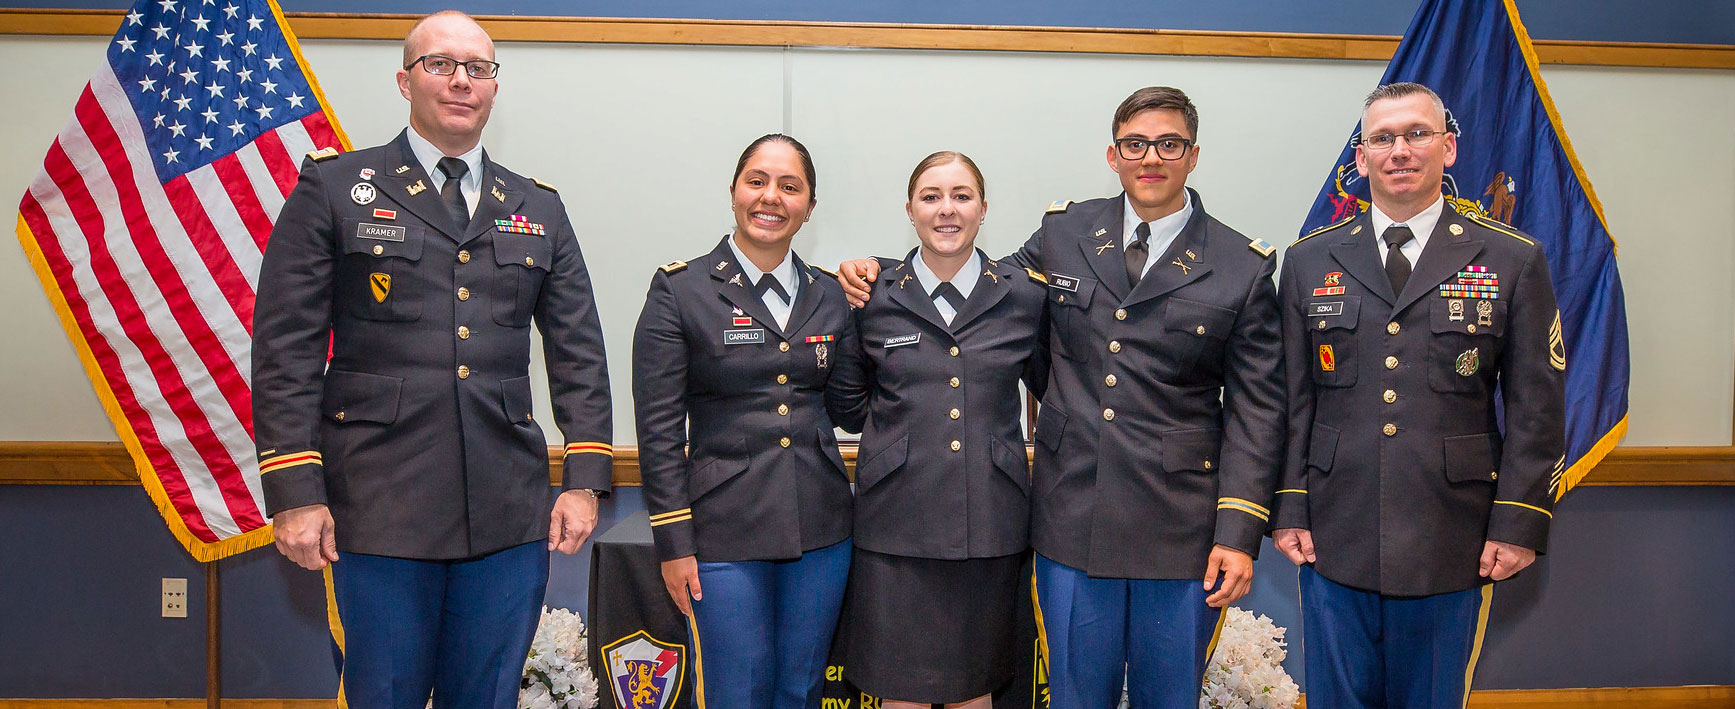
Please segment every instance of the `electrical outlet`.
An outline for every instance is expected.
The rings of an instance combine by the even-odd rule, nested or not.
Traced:
[[[161,583],[161,616],[165,618],[188,618],[187,606],[188,594],[188,580],[184,578],[162,578]]]

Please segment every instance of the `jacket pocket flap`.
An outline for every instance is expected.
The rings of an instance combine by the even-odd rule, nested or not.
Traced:
[[[904,465],[907,459],[908,437],[904,435],[887,445],[874,452],[870,456],[858,459],[856,470],[856,482],[858,491],[866,491]]]
[[[383,258],[397,258],[415,261],[421,258],[424,242],[424,228],[418,225],[375,222],[359,219],[345,219],[341,221],[340,241],[344,254],[365,254]]]
[[[1496,479],[1497,469],[1502,453],[1503,441],[1498,433],[1486,433],[1460,436],[1446,437],[1443,442],[1445,463],[1444,468],[1445,477],[1451,482],[1492,482]]]
[[[1188,470],[1209,471],[1214,469],[1219,452],[1220,436],[1220,429],[1196,429],[1190,430],[1167,432],[1161,434],[1161,443],[1163,447],[1163,466],[1165,470],[1171,472]]]
[[[507,420],[517,423],[526,423],[532,421],[532,401],[531,380],[529,376],[501,380],[503,410]]]
[[[817,428],[819,447],[827,458],[833,465],[839,474],[848,475],[848,469],[841,455],[836,434],[832,426],[828,424],[821,424]]]
[[[1235,311],[1200,302],[1177,298],[1171,298],[1167,301],[1163,318],[1165,329],[1179,331],[1201,336],[1227,339],[1236,316]]]
[[[990,443],[991,456],[996,467],[1020,487],[1026,493],[1030,491],[1031,477],[1031,468],[1029,459],[1022,445],[1012,444],[995,437]]]
[[[1052,451],[1058,451],[1068,416],[1053,406],[1041,406],[1039,410],[1035,439]]]
[[[1310,329],[1325,331],[1336,329],[1355,330],[1359,317],[1359,306],[1362,299],[1358,296],[1336,296],[1328,298],[1317,298],[1308,301],[1306,305],[1306,326]]]
[[[324,392],[322,400],[322,414],[332,420],[345,423],[363,421],[386,424],[394,423],[398,412],[403,379],[395,377],[334,369],[328,371],[324,380]]]
[[[1057,280],[1051,274],[1048,289],[1048,299],[1050,303],[1067,306],[1083,308],[1088,307],[1090,300],[1098,282],[1094,279],[1084,278],[1071,279],[1077,284],[1075,289],[1062,288],[1055,284]]]
[[[534,235],[495,233],[493,237],[493,248],[498,266],[516,266],[548,271],[552,257],[552,247],[547,238]]]
[[[1507,316],[1508,301],[1467,298],[1460,299],[1444,298],[1435,298],[1430,310],[1430,330],[1435,333],[1456,333],[1499,336],[1504,332]]]
[[[720,485],[747,470],[750,462],[744,458],[722,458],[694,462],[695,467],[688,484],[688,493],[691,500],[697,500]]]
[[[1335,458],[1335,451],[1339,440],[1340,432],[1335,428],[1321,424],[1314,424],[1309,439],[1309,444],[1307,456],[1307,465],[1323,472],[1328,472],[1332,470]]]

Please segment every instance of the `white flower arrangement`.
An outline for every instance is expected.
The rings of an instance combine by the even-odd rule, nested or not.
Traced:
[[[588,640],[582,619],[566,609],[551,609],[544,606],[524,670],[518,705],[519,709],[595,709],[598,705],[599,683],[588,664]]]
[[[1294,709],[1300,697],[1299,687],[1284,670],[1281,664],[1287,654],[1284,628],[1276,626],[1271,619],[1263,614],[1256,616],[1237,607],[1230,607],[1213,655],[1209,660],[1199,707],[1203,709]]]

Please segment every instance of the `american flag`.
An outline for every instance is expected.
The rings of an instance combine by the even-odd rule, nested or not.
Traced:
[[[210,561],[270,542],[252,440],[249,350],[254,298],[262,252],[279,210],[297,181],[299,158],[313,149],[349,147],[276,4],[268,0],[158,0],[134,4],[106,51],[106,59],[82,93],[21,202],[18,235],[145,485],[175,536],[201,561]]]

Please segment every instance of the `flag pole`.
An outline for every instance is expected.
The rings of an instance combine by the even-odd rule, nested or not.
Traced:
[[[218,561],[213,560],[202,564],[205,568],[207,637],[206,638],[206,709],[219,709],[221,694],[220,591]]]

